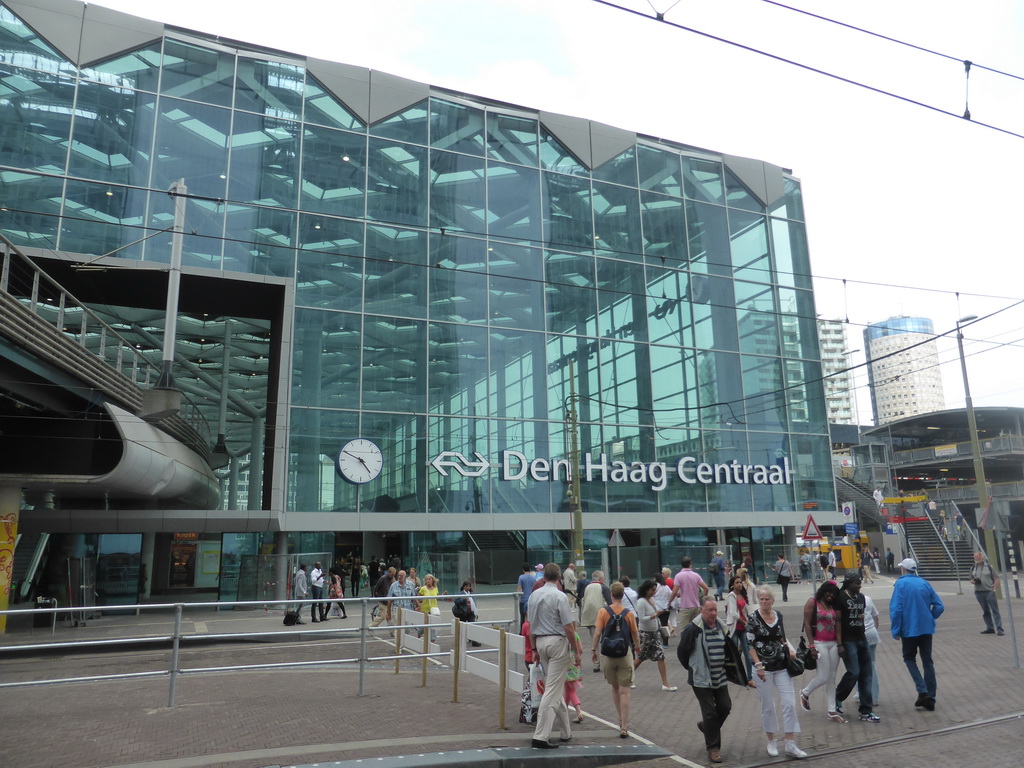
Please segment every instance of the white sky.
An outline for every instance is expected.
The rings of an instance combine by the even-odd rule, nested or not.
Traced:
[[[302,54],[378,69],[445,88],[582,117],[716,151],[761,159],[789,169],[802,180],[819,314],[848,320],[849,349],[863,349],[862,326],[898,314],[930,316],[938,333],[954,328],[957,317],[995,313],[1024,297],[1022,247],[1010,225],[1022,215],[1021,175],[1024,171],[1024,140],[912,105],[587,0],[180,0],[172,3],[102,0],[98,4],[180,26]],[[966,100],[963,64],[870,37],[757,0],[679,0],[665,20],[734,41],[962,115]],[[861,0],[856,3],[793,0],[787,4],[1024,78],[1024,4],[1016,0]],[[972,395],[977,406],[1024,405],[1024,308],[1022,304],[964,330]],[[972,119],[1024,134],[1024,82],[973,67],[969,81]],[[939,344],[947,408],[963,407],[963,390],[953,334]],[[615,0],[620,4],[649,14],[671,8],[675,0]],[[872,422],[863,369],[858,376],[860,423]]]

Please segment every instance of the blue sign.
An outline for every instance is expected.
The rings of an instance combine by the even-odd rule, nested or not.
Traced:
[[[845,531],[847,535],[856,535],[858,532],[858,523],[845,523]]]

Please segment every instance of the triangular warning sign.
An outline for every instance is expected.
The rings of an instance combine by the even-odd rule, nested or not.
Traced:
[[[803,531],[802,538],[805,540],[819,540],[823,538],[819,528],[813,517],[809,514]]]
[[[616,528],[610,538],[609,543],[609,547],[618,547],[625,546],[625,543],[618,529]]]

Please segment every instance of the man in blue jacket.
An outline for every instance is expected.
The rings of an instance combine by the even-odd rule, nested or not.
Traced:
[[[935,709],[937,686],[932,655],[932,639],[935,631],[936,621],[944,611],[944,605],[932,586],[917,574],[917,562],[911,558],[907,558],[899,563],[902,576],[896,581],[890,604],[891,631],[893,638],[902,640],[903,659],[918,692],[915,706],[931,711]],[[923,677],[918,668],[916,658],[919,651],[923,668]]]

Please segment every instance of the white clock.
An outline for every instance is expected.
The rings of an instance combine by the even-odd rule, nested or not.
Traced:
[[[337,473],[345,480],[356,485],[369,483],[379,475],[383,467],[383,457],[381,449],[372,441],[360,438],[350,441],[343,446],[337,455],[336,462]]]

